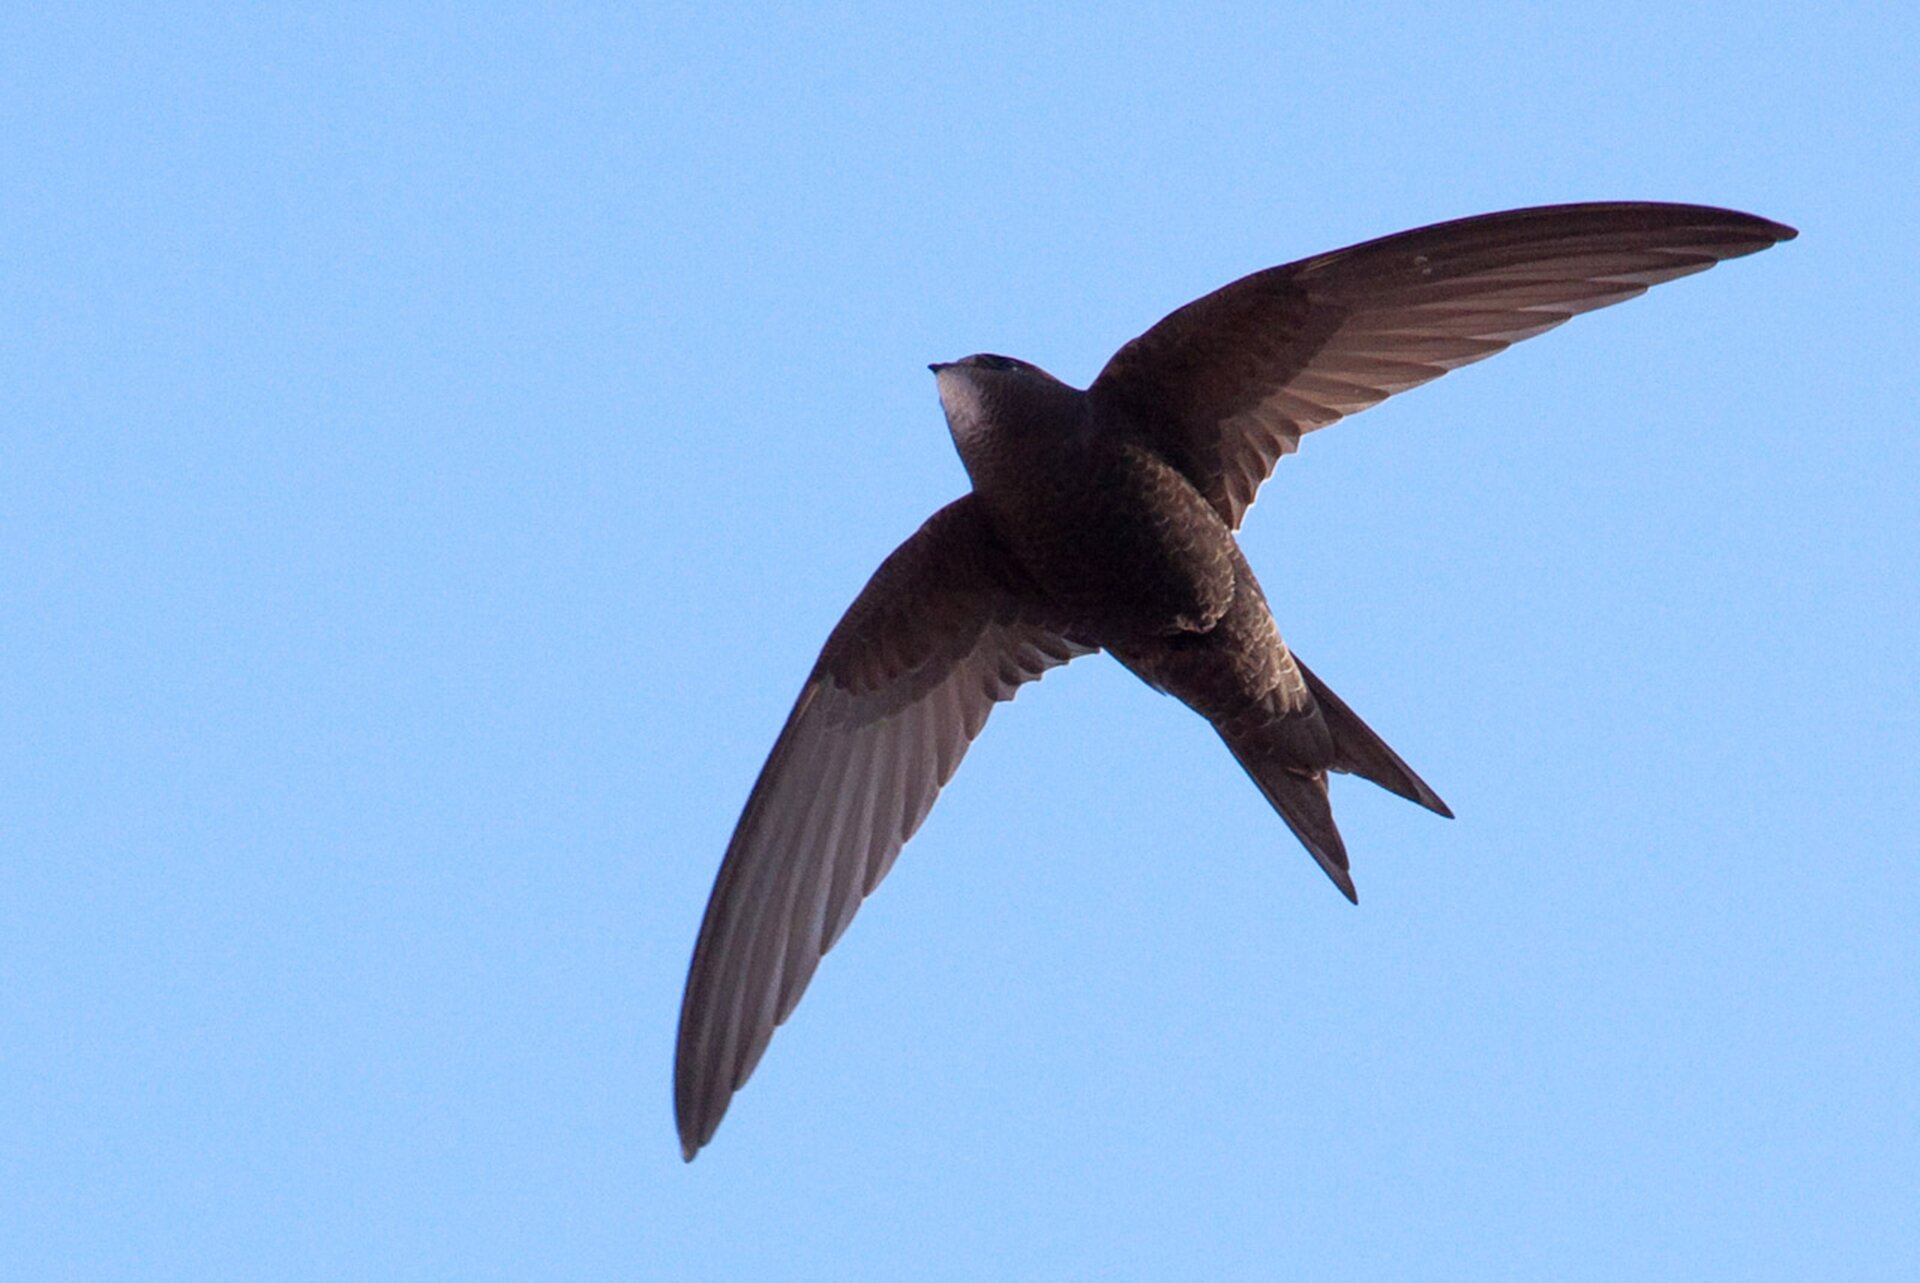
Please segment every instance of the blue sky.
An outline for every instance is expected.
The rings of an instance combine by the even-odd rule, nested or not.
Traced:
[[[1107,6],[1062,18],[1008,6],[243,9],[36,6],[0,17],[0,443],[0,1186],[0,1254],[22,1278],[1891,1278],[1920,1269],[1920,822],[1913,230],[1920,155],[1908,8],[1625,4],[1602,6]],[[1101,658],[1068,666],[1003,708],[695,1165],[680,1163],[668,1108],[673,1023],[696,925],[738,807],[821,640],[881,557],[965,484],[924,365],[979,350],[1014,352],[1083,384],[1116,346],[1180,303],[1250,270],[1434,220],[1532,203],[1625,197],[1722,203],[1797,225],[1800,240],[1590,317],[1312,437],[1267,486],[1243,540],[1291,643],[1451,802],[1450,823],[1350,779],[1334,787],[1363,902],[1342,902],[1200,721]]]

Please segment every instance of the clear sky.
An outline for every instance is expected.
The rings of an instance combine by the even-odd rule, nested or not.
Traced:
[[[913,1278],[1885,1279],[1920,1275],[1920,754],[1916,19],[1911,5],[1130,5],[1041,19],[1027,6],[650,5],[589,7],[10,6],[0,34],[0,1276],[24,1279]],[[883,555],[965,485],[925,364],[984,349],[1026,356],[1075,384],[1170,308],[1250,270],[1441,218],[1579,198],[1721,203],[1797,225],[1801,239],[1575,323],[1310,438],[1265,489],[1243,541],[1291,642],[1454,806],[1450,823],[1352,779],[1334,783],[1362,903],[1343,902],[1200,720],[1100,658],[1061,669],[1001,711],[696,1163],[682,1165],[670,1123],[669,1064],[683,974],[713,875],[745,794],[824,635]]]

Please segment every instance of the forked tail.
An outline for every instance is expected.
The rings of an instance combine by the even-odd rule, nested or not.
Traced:
[[[1219,727],[1223,740],[1263,794],[1324,871],[1349,900],[1358,903],[1347,853],[1333,817],[1327,789],[1327,769],[1355,774],[1450,819],[1453,814],[1434,791],[1295,655],[1294,659],[1317,704],[1331,741],[1332,756],[1321,769],[1302,762],[1298,735],[1275,736],[1274,725]]]
[[[1235,740],[1222,733],[1223,740],[1263,794],[1327,875],[1348,899],[1357,904],[1357,894],[1349,870],[1349,859],[1330,808],[1325,771],[1308,771],[1292,764],[1257,741]]]
[[[1357,775],[1449,819],[1454,815],[1441,798],[1369,727],[1295,655],[1294,660],[1321,710],[1333,740],[1336,757],[1329,769]]]

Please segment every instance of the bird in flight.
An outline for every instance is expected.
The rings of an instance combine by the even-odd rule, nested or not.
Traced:
[[[1182,307],[1118,350],[1087,390],[1072,388],[1025,360],[982,353],[930,368],[972,491],[939,510],[883,562],[830,635],[750,794],[719,871],[691,961],[677,1040],[673,1095],[684,1158],[704,1146],[829,950],[923,820],[993,706],[1058,664],[1100,650],[1207,719],[1274,809],[1344,895],[1357,899],[1328,798],[1329,772],[1352,773],[1444,816],[1440,797],[1286,645],[1234,534],[1274,465],[1308,433],[1597,308],[1796,236],[1793,228],[1739,212],[1681,204],[1597,203],[1521,209],[1427,226],[1254,273]]]

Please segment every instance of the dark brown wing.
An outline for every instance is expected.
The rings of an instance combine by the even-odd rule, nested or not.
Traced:
[[[1643,203],[1605,203],[1523,209],[1433,225],[1255,273],[1179,309],[1118,351],[1089,390],[1103,411],[1122,416],[1180,468],[1236,529],[1277,460],[1297,447],[1301,435],[1593,310],[1642,294],[1648,287],[1793,238],[1795,230],[1751,215],[1707,207]]]
[[[722,863],[696,946],[682,1008],[675,1065],[675,1108],[684,1156],[689,1159],[710,1139],[734,1093],[750,1076],[776,1027],[788,1017],[818,965],[926,815],[996,701],[1011,699],[1019,686],[1087,649],[1044,624],[968,496],[942,509],[885,561],[832,633],[754,787]]]

